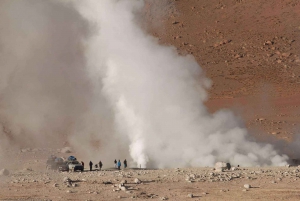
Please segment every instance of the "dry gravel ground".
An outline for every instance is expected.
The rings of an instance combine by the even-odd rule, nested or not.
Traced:
[[[256,200],[300,200],[300,167],[240,167],[233,170],[227,170],[223,172],[215,172],[212,167],[159,169],[138,169],[130,168],[118,171],[114,168],[107,168],[108,164],[104,161],[104,171],[88,171],[86,166],[85,172],[61,172],[46,170],[45,165],[47,156],[54,153],[58,156],[68,156],[58,150],[42,148],[44,149],[25,149],[21,150],[17,153],[7,149],[7,153],[17,161],[8,169],[11,173],[7,176],[0,176],[0,200],[96,200],[144,200],[148,199],[157,200]],[[251,185],[251,188],[245,188],[245,184]]]
[[[107,161],[104,161],[104,171],[88,171],[86,167],[84,172],[61,172],[46,170],[45,166],[47,157],[51,154],[65,157],[71,154],[76,156],[76,153],[61,154],[61,149],[51,149],[42,148],[38,149],[23,149],[18,152],[11,150],[6,150],[6,155],[15,159],[15,163],[11,165],[8,169],[10,173],[8,176],[0,175],[0,200],[99,200],[144,200],[148,199],[155,200],[251,200],[300,200],[300,167],[240,167],[233,170],[227,170],[223,172],[215,172],[212,167],[187,168],[157,169],[146,169],[130,168],[118,171],[114,168],[109,168],[110,166]],[[249,189],[244,187],[245,184],[251,185]],[[88,159],[84,160],[87,165]]]

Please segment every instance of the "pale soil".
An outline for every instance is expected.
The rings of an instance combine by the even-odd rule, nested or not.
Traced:
[[[134,169],[130,168],[119,171],[114,168],[109,168],[110,164],[104,164],[104,171],[88,171],[86,167],[84,172],[60,172],[45,170],[46,156],[53,154],[60,156],[66,156],[71,154],[63,154],[51,149],[35,149],[17,153],[7,150],[16,161],[14,166],[10,167],[10,176],[0,176],[0,200],[104,200],[144,200],[148,199],[155,200],[224,200],[298,200],[300,197],[300,192],[299,188],[300,182],[300,168],[296,167],[241,167],[236,170],[232,170],[219,173],[215,172],[212,167],[160,169]],[[126,191],[120,190],[119,185],[122,180],[127,180]],[[69,178],[74,182],[71,182],[69,188],[64,181],[65,176]],[[138,184],[133,183],[135,178],[141,179],[142,183]],[[244,184],[249,184],[253,187],[245,191]],[[194,194],[193,199],[186,196],[189,194]],[[104,182],[112,182],[109,184],[104,184]],[[71,185],[77,183],[76,187]]]
[[[280,168],[241,168],[241,170],[229,171],[222,173],[216,173],[210,168],[195,168],[152,170],[134,170],[130,169],[118,171],[102,171],[66,173],[34,171],[27,171],[15,172],[6,178],[0,178],[4,181],[0,191],[0,199],[3,200],[100,200],[117,200],[148,199],[161,200],[164,198],[171,200],[251,200],[259,199],[264,200],[298,200],[300,196],[298,187],[300,183],[299,179],[298,168]],[[63,180],[64,177],[68,177],[79,185],[76,187],[67,187]],[[118,189],[118,185],[124,178],[129,183],[124,185],[129,188],[126,192]],[[191,182],[186,181],[186,176],[193,174],[197,177]],[[136,177],[142,180],[143,184],[136,184],[133,182]],[[249,184],[253,187],[247,191],[243,191],[245,184]],[[232,181],[220,181],[220,178],[226,179],[232,176]],[[190,199],[186,196],[191,193],[196,197]],[[106,184],[102,183],[108,181],[113,184]],[[209,175],[214,172],[213,176]],[[57,183],[57,187],[53,186]]]

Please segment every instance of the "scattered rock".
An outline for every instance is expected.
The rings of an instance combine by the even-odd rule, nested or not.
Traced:
[[[123,185],[126,184],[127,184],[127,180],[123,180],[119,183]]]
[[[187,197],[192,198],[194,197],[193,194],[188,194]]]
[[[134,183],[139,184],[141,183],[141,180],[137,178],[135,178],[134,181]]]
[[[66,183],[72,182],[72,180],[70,178],[66,177],[64,177],[63,182]]]

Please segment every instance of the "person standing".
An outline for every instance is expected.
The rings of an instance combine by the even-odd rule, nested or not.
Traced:
[[[83,171],[84,169],[84,163],[85,162],[81,161],[82,167],[83,165]]]
[[[117,168],[117,160],[115,158],[114,162],[115,166],[114,164],[115,168]]]
[[[119,159],[117,164],[118,170],[120,170],[121,164],[120,160]]]
[[[127,166],[127,160],[125,159],[123,163],[124,163],[124,168],[128,167]]]
[[[92,161],[89,162],[90,170],[91,171],[92,171],[92,167],[93,165]]]
[[[101,170],[103,165],[101,161],[100,160],[99,165],[100,170]]]

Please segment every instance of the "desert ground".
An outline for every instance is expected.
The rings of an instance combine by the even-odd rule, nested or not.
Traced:
[[[147,169],[129,168],[118,170],[113,167],[113,161],[109,164],[104,164],[103,170],[98,170],[90,171],[86,166],[84,172],[60,172],[45,169],[45,161],[44,156],[54,153],[59,156],[67,156],[72,153],[61,153],[61,150],[45,149],[23,149],[17,155],[10,155],[17,160],[23,161],[23,165],[16,168],[12,168],[9,176],[1,176],[0,200],[91,200],[144,200],[148,199],[153,200],[205,200],[299,200],[300,171],[300,167],[232,167],[231,170],[224,170],[224,172],[216,172],[213,167],[185,168],[159,169]]]
[[[296,0],[275,0],[271,1],[259,0],[172,0],[153,1],[147,0],[142,13],[141,23],[145,31],[157,38],[162,45],[173,45],[181,55],[192,55],[203,69],[206,76],[212,80],[212,86],[209,90],[209,97],[205,104],[211,113],[224,108],[228,108],[232,110],[244,121],[246,126],[255,138],[265,141],[282,140],[287,143],[293,142],[299,132],[300,113],[300,20],[300,2]],[[87,169],[88,159],[78,159],[84,161],[86,165],[84,172],[67,172],[47,171],[45,167],[47,157],[52,154],[65,157],[71,154],[76,156],[76,152],[66,154],[57,149],[45,148],[32,148],[15,151],[7,149],[5,155],[15,159],[17,165],[12,164],[7,167],[9,175],[0,175],[0,200],[138,200],[300,200],[300,170],[299,166],[283,167],[243,167],[243,163],[237,168],[218,173],[211,167],[176,168],[170,169],[135,169],[129,163],[129,169],[115,170],[112,163],[104,161],[104,169],[100,171],[91,171]],[[292,158],[300,157],[292,151],[288,152]]]

